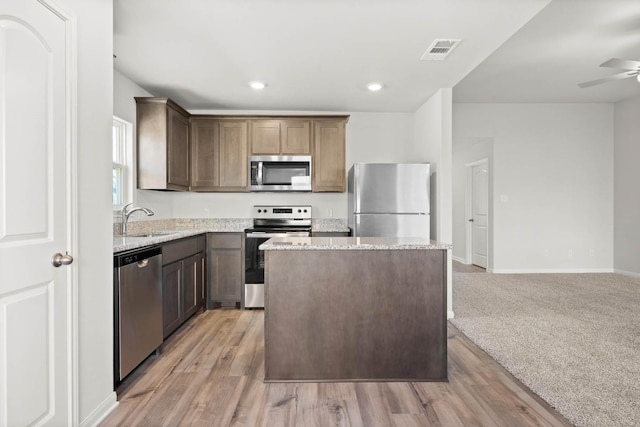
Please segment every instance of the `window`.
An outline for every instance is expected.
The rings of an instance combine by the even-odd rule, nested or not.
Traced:
[[[112,151],[113,155],[112,192],[112,198],[114,207],[119,207],[127,203],[131,202],[133,177],[132,168],[132,124],[114,117],[112,130],[113,146]]]

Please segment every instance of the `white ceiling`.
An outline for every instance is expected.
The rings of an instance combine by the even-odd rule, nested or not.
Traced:
[[[356,111],[413,112],[440,87],[454,87],[454,101],[462,102],[610,102],[638,94],[640,84],[630,79],[581,90],[575,84],[618,72],[597,67],[612,56],[640,60],[640,0],[542,0],[160,0],[114,0],[114,67],[156,96],[168,96],[188,109],[319,111]],[[420,61],[420,57],[436,37],[464,39],[445,61]],[[383,82],[385,89],[377,93],[369,93],[364,86],[371,81]],[[269,86],[260,92],[249,89],[250,80],[264,80]]]
[[[554,0],[495,52],[454,87],[454,102],[616,102],[629,97],[640,95],[640,84],[634,77],[582,89],[578,84],[625,71],[598,66],[612,57],[624,59],[640,60],[640,0]]]

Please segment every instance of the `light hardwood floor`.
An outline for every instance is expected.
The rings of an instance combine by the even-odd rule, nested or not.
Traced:
[[[569,422],[542,401],[451,325],[448,329],[448,364],[449,382],[415,383],[263,383],[264,368],[263,357],[263,311],[213,310],[197,314],[165,342],[160,356],[151,356],[123,382],[117,391],[120,404],[100,426],[140,425],[151,426],[199,425],[204,426],[465,426],[571,426]]]

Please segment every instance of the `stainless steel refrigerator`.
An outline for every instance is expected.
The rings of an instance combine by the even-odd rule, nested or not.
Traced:
[[[348,173],[348,224],[352,231],[352,236],[361,237],[381,236],[386,237],[417,237],[430,238],[430,199],[429,195],[430,175],[430,165],[426,163],[399,164],[389,163],[355,163]]]

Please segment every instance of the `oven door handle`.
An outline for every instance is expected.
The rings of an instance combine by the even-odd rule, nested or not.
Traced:
[[[246,238],[262,238],[285,237],[309,237],[309,232],[294,232],[282,233],[260,232],[252,232],[246,234]]]

